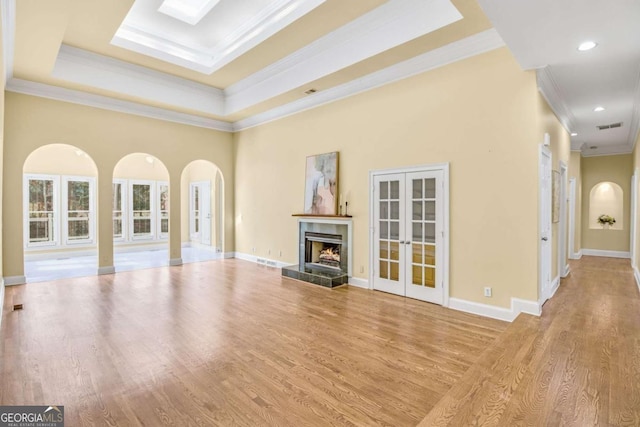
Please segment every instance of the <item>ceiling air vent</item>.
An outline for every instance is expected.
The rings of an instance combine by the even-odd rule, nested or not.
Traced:
[[[307,89],[304,93],[307,95],[310,95],[317,92],[317,89],[312,88],[308,90]]]
[[[606,125],[600,125],[596,127],[600,130],[603,130],[617,128],[621,127],[623,124],[623,122],[617,122],[619,123],[615,123]]]

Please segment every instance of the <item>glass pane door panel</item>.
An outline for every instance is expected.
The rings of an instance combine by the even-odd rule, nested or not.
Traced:
[[[414,201],[413,204],[413,211],[412,219],[415,220],[420,221],[423,219],[422,212],[423,211],[422,206],[422,202],[420,201]]]
[[[390,249],[391,247],[390,256],[391,254],[390,259],[393,260],[398,261],[400,258],[400,246],[399,242],[390,242]]]
[[[424,241],[428,243],[432,243],[435,244],[435,233],[436,235],[435,228],[436,224],[434,223],[426,223],[424,229]]]
[[[436,202],[434,201],[425,201],[425,215],[424,220],[435,221],[436,219]]]
[[[435,245],[425,244],[424,247],[424,264],[427,265],[431,266],[435,266],[436,262],[436,247]]]
[[[435,279],[436,275],[435,272],[435,268],[429,267],[425,267],[424,270],[424,285],[431,288],[435,288]]]
[[[422,199],[423,197],[423,188],[422,183],[424,182],[420,179],[421,180],[413,180],[412,187],[413,189],[412,194],[412,198],[415,199]]]
[[[422,267],[418,265],[413,265],[412,268],[412,284],[421,286],[425,283],[423,283],[422,271]]]
[[[383,241],[380,242],[379,258],[382,259],[389,259],[389,242]]]
[[[389,219],[389,212],[388,205],[388,201],[385,200],[380,202],[380,219]]]
[[[425,193],[424,197],[427,199],[435,199],[436,197],[436,179],[434,178],[424,179],[425,187]]]

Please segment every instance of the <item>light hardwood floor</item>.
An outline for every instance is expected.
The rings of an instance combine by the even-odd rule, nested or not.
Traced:
[[[421,423],[421,427],[442,426],[596,426],[640,426],[640,296],[633,275],[629,260],[593,257],[584,257],[579,261],[571,262],[571,273],[562,283],[554,298],[546,303],[541,318],[522,315],[486,350],[479,360],[445,396]]]
[[[279,271],[238,260],[224,260],[96,277],[89,277],[7,288],[4,319],[0,333],[0,405],[63,404],[68,426],[89,425],[202,425],[245,426],[358,425],[415,426],[481,357],[508,324],[382,293],[347,287],[332,290],[279,277]],[[10,311],[14,303],[24,303],[24,311]]]
[[[353,288],[328,289],[280,278],[277,271],[238,260],[216,261],[174,268],[165,268],[8,288],[0,347],[0,404],[64,404],[68,426],[85,425],[290,425],[489,426],[640,426],[640,298],[628,260],[587,257],[571,264],[572,272],[545,307],[540,318],[522,315],[510,325],[399,297]],[[26,304],[23,312],[8,311],[13,302]]]

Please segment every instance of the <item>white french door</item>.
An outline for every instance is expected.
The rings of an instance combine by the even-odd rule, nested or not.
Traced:
[[[209,181],[203,181],[199,182],[192,182],[190,185],[190,232],[191,240],[198,242],[204,245],[211,245],[211,185]]]
[[[445,260],[445,173],[443,169],[412,172],[374,175],[373,256],[374,289],[435,303],[443,305],[445,297],[444,282],[446,269]]]
[[[551,276],[552,272],[552,169],[552,156],[549,149],[541,145],[539,159],[539,193],[540,197],[539,204],[540,245],[539,284],[539,302],[541,305],[550,298],[551,294],[552,282]]]

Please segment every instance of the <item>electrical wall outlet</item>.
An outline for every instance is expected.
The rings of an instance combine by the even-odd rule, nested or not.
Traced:
[[[254,253],[256,253],[256,249],[254,246],[252,249],[252,253],[256,254]]]
[[[490,287],[485,287],[484,290],[484,296],[487,297],[492,297],[492,288]]]

